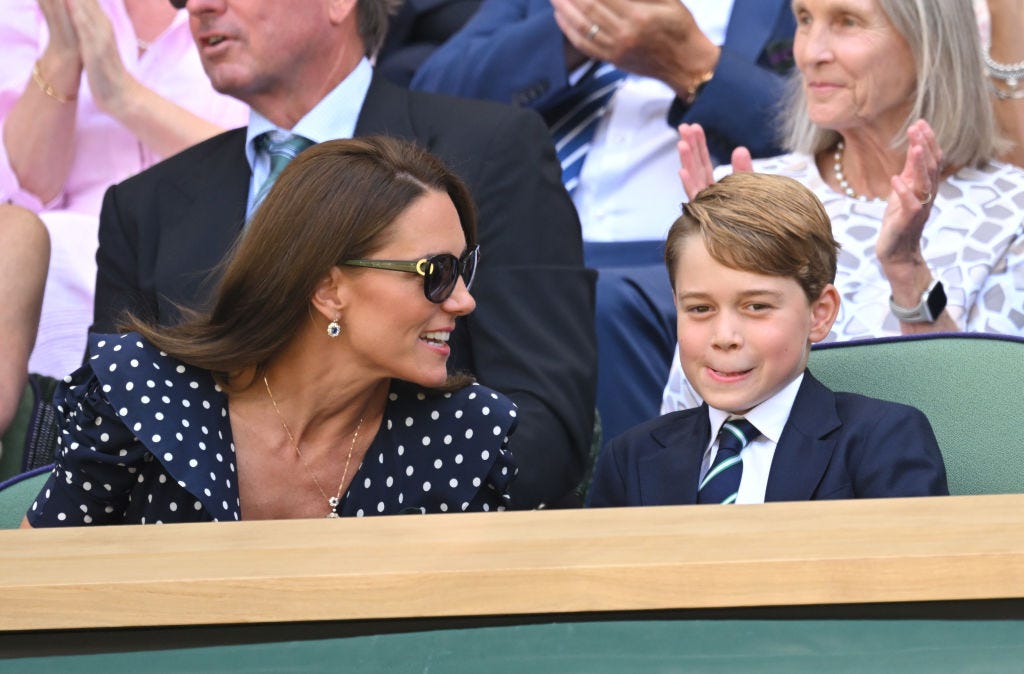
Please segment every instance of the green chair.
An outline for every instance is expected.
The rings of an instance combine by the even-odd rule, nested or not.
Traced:
[[[50,466],[43,466],[0,483],[0,529],[13,529],[18,528],[28,509],[50,474]]]
[[[1024,442],[1022,404],[1024,393],[1024,339],[975,333],[956,333],[886,338],[819,345],[812,350],[808,367],[815,377],[834,390],[852,392],[915,406],[926,414],[933,428],[943,455],[951,494],[1024,493]]]

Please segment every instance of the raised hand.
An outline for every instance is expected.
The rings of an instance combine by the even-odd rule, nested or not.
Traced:
[[[81,69],[78,38],[65,0],[38,0],[39,7],[46,21],[49,34],[49,41],[45,50],[63,62],[77,63]]]
[[[923,256],[921,250],[921,239],[924,227],[928,219],[934,197],[938,189],[942,162],[942,152],[936,141],[931,127],[923,120],[918,120],[907,129],[908,149],[903,170],[891,178],[892,191],[889,196],[876,247],[876,254],[884,269],[896,265],[923,265]]]
[[[701,190],[715,182],[712,164],[704,132],[700,124],[683,124],[678,127],[680,139],[677,146],[681,166],[679,174],[684,189],[689,199],[693,199]],[[732,154],[732,172],[753,172],[751,153],[746,147],[736,147]]]
[[[83,65],[94,100],[105,112],[112,113],[124,102],[130,88],[139,84],[126,69],[118,51],[117,43],[110,20],[96,0],[77,0],[69,5],[70,17],[78,37]]]

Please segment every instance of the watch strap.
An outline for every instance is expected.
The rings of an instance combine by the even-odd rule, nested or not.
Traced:
[[[917,306],[910,308],[903,307],[895,303],[891,295],[889,299],[890,312],[900,321],[908,323],[929,323],[934,322],[944,309],[946,304],[946,298],[943,286],[939,280],[935,279],[922,294],[920,301]]]

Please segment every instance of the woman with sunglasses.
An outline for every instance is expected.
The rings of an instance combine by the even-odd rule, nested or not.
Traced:
[[[447,371],[448,341],[458,319],[475,309],[470,290],[478,258],[474,210],[467,188],[435,158],[405,141],[373,137],[325,142],[306,150],[288,165],[250,221],[248,231],[227,261],[209,312],[187,312],[177,327],[157,327],[129,317],[126,334],[92,336],[92,361],[68,378],[55,395],[60,415],[61,444],[54,472],[27,514],[25,526],[350,516],[505,509],[515,464],[505,446],[516,424],[515,406],[504,396]]]

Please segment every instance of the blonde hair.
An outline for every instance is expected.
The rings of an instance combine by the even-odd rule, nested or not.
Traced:
[[[913,107],[891,143],[893,148],[905,147],[907,127],[918,119],[925,119],[932,128],[948,166],[976,166],[995,158],[1004,145],[998,135],[983,72],[980,41],[975,16],[970,0],[878,0],[878,4],[897,32],[907,43],[914,59],[917,85]],[[817,127],[809,118],[801,74],[796,70],[791,79],[787,106],[781,119],[785,147],[790,151],[814,155],[831,148],[841,139],[837,131]]]
[[[807,187],[789,177],[755,173],[735,173],[700,191],[694,199],[683,205],[683,214],[674,222],[667,236],[665,258],[671,284],[674,289],[676,267],[686,239],[699,235],[712,259],[729,268],[773,276],[792,278],[799,284],[810,302],[817,300],[825,286],[835,280],[839,244],[832,235],[830,220],[820,201]]]

